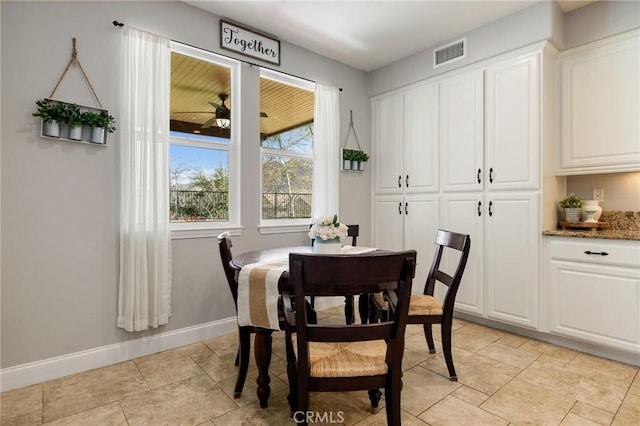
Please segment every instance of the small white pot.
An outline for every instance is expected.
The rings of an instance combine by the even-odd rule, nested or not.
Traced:
[[[320,238],[315,238],[313,248],[314,253],[327,254],[340,254],[342,245],[339,238],[324,240]]]
[[[45,121],[43,125],[43,134],[47,136],[54,137],[60,137],[60,127],[58,122],[54,120],[50,121]]]
[[[360,171],[364,171],[365,169],[365,162],[361,161],[359,162],[358,163],[358,170]]]
[[[351,170],[358,170],[358,161],[356,160],[352,160],[351,163]]]
[[[76,140],[81,140],[82,138],[82,127],[83,126],[80,125],[76,126],[70,126],[69,129],[69,139]]]
[[[91,134],[91,142],[100,144],[104,144],[105,129],[102,127],[92,127]]]
[[[343,169],[346,170],[351,170],[351,160],[343,160]]]

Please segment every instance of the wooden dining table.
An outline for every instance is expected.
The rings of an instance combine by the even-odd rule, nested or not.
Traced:
[[[275,330],[267,328],[255,327],[254,354],[256,364],[258,372],[257,382],[257,395],[262,409],[267,407],[271,391],[270,386],[269,368],[272,354],[272,334]],[[290,253],[313,253],[313,247],[309,246],[295,246],[257,250],[246,252],[233,257],[231,261],[231,265],[236,271],[236,280],[241,270],[245,266],[254,264],[275,262],[284,259],[288,259]],[[278,292],[290,290],[288,279],[289,276],[288,271],[284,271],[278,281]],[[366,248],[354,247],[351,250],[366,250]],[[281,306],[279,306],[279,312],[281,315]],[[281,321],[285,321],[283,317]]]
[[[257,394],[261,408],[266,408],[271,391],[270,386],[269,368],[272,354],[272,329],[255,327],[254,354],[258,372],[257,383]],[[294,247],[287,247],[257,250],[244,253],[234,256],[231,262],[232,267],[237,270],[236,278],[243,267],[250,264],[267,263],[283,259],[288,257],[290,253],[312,253],[313,248],[310,246],[298,246]],[[288,289],[288,273],[286,270],[279,279],[278,286],[278,290],[281,291]]]

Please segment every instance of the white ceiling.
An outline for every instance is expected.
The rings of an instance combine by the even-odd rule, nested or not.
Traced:
[[[428,48],[436,46],[469,31],[533,5],[539,1],[554,1],[550,0],[452,0],[341,1],[317,0],[277,1],[269,0],[195,1],[183,0],[193,6],[282,40],[365,71],[373,70]],[[593,0],[558,1],[562,9],[566,12],[593,2]]]

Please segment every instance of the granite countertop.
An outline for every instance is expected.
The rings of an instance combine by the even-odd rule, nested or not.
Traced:
[[[640,241],[640,212],[632,211],[603,211],[600,221],[608,223],[609,227],[605,229],[599,229],[595,231],[587,230],[556,229],[543,231],[543,235],[548,236],[573,237],[584,238],[623,240],[633,240]]]

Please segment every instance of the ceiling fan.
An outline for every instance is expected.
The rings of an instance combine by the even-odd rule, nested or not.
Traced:
[[[209,101],[208,103],[215,108],[213,117],[202,124],[201,128],[206,129],[216,124],[217,127],[224,128],[229,128],[231,124],[230,117],[230,109],[225,104],[225,102],[228,98],[228,94],[224,93],[219,93],[218,96],[221,102],[220,104]],[[180,111],[182,112],[175,112],[180,114],[184,113],[211,113],[211,111]],[[268,117],[268,115],[264,112],[260,112],[260,117]]]

